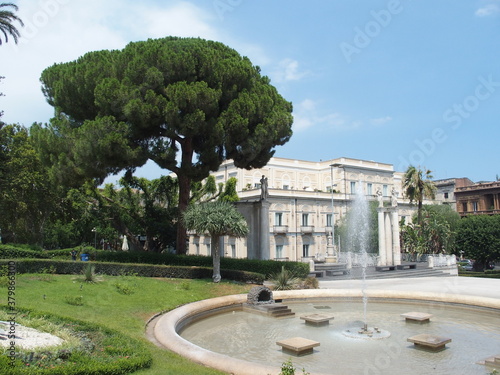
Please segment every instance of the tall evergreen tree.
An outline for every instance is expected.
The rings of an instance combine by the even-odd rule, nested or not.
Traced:
[[[188,206],[191,182],[203,180],[226,159],[232,159],[237,167],[250,169],[263,167],[273,155],[276,146],[285,144],[291,137],[292,107],[249,60],[221,43],[199,39],[170,37],[161,39],[130,43],[124,50],[91,52],[73,62],[55,65],[45,70],[41,78],[44,93],[49,103],[55,107],[56,117],[50,126],[56,138],[67,140],[70,163],[66,158],[58,159],[74,172],[102,180],[109,174],[125,169],[130,173],[150,160],[177,175],[179,186],[179,210],[182,214]],[[178,230],[177,253],[186,253],[186,231],[181,225]],[[59,146],[54,153],[61,153]]]

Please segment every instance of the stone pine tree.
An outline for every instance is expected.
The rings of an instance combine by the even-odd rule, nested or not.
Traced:
[[[184,213],[183,220],[186,228],[196,231],[198,234],[209,233],[211,240],[211,249],[213,261],[213,282],[220,282],[221,278],[220,269],[220,248],[219,241],[220,237],[227,235],[235,237],[245,237],[248,233],[248,226],[244,218],[230,202],[223,200],[190,205]]]
[[[232,159],[237,167],[250,169],[263,167],[273,155],[276,146],[285,144],[292,135],[292,104],[284,99],[248,58],[240,56],[236,51],[218,42],[189,38],[166,37],[167,38],[131,43],[122,50],[90,52],[73,62],[53,65],[41,74],[42,89],[49,103],[54,106],[56,115],[50,127],[51,131],[70,142],[64,165],[73,165],[72,172],[102,180],[109,174],[124,170],[132,172],[150,160],[176,174],[179,184],[179,213],[184,212],[188,205],[190,185],[194,181],[201,181],[218,168],[224,159]],[[186,253],[186,233],[180,219],[177,240],[177,253]]]

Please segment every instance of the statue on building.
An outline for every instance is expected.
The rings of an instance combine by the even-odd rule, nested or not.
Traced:
[[[379,189],[377,189],[376,194],[377,194],[377,198],[379,203],[378,202],[378,207],[383,207],[383,198],[382,191]]]
[[[261,195],[260,199],[262,200],[266,200],[268,197],[268,178],[263,175],[260,181],[261,185]]]
[[[392,193],[391,202],[392,207],[397,207],[398,205],[397,199],[398,193],[393,187],[391,193]]]

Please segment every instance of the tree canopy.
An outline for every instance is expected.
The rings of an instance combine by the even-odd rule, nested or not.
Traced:
[[[422,211],[423,201],[425,197],[432,199],[434,199],[436,189],[434,183],[431,181],[432,177],[432,172],[429,170],[423,170],[414,166],[410,165],[404,174],[403,183],[404,195],[409,199],[411,203],[415,201],[418,203],[417,220],[417,224],[421,226],[422,224]]]
[[[73,62],[53,65],[45,70],[41,75],[42,89],[48,101],[55,109],[56,116],[48,130],[56,137],[71,145],[63,147],[71,161],[63,163],[75,165],[71,171],[81,176],[97,178],[101,181],[108,175],[122,170],[133,171],[150,160],[176,174],[179,182],[179,209],[181,213],[188,207],[191,182],[203,180],[226,159],[232,159],[237,167],[250,169],[263,167],[273,155],[276,146],[285,144],[291,137],[292,105],[281,96],[266,76],[261,76],[259,68],[230,48],[218,42],[189,38],[166,37],[167,38],[131,43],[122,50],[90,52]],[[185,253],[185,232],[181,228],[178,232],[177,249],[179,253]],[[59,147],[53,153],[61,152]],[[52,160],[62,160],[53,156]]]
[[[196,231],[198,234],[209,233],[211,240],[211,245],[213,261],[213,281],[218,283],[221,279],[220,270],[220,249],[219,240],[221,236],[229,235],[236,237],[242,237],[248,234],[248,225],[244,218],[232,203],[222,200],[217,201],[207,202],[199,204],[193,204],[184,212],[183,219],[187,229]]]

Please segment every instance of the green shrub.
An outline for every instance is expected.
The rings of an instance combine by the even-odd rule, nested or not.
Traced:
[[[120,283],[119,283],[114,284],[114,285],[120,294],[129,295],[134,293],[134,289],[131,287],[127,285]]]
[[[84,281],[87,282],[91,283],[95,282],[95,267],[94,265],[90,263],[86,263],[83,270],[84,277]]]
[[[294,289],[299,282],[299,278],[296,277],[293,272],[284,268],[283,265],[281,272],[275,273],[269,276],[270,281],[273,285],[273,290],[289,290]]]
[[[83,300],[83,296],[64,296],[64,301],[68,304],[75,306],[83,306],[84,304]]]
[[[78,338],[80,343],[77,347],[48,349],[42,348],[37,350],[17,351],[13,363],[5,351],[0,350],[0,362],[1,374],[6,375],[118,375],[134,372],[144,368],[150,367],[152,359],[149,351],[143,342],[133,339],[118,332],[96,324],[56,316],[49,314],[36,312],[24,309],[18,309],[21,318],[29,323],[30,319],[42,319],[50,322],[69,331],[72,337]],[[0,305],[0,310],[7,311],[7,307]]]
[[[41,251],[37,251],[16,246],[9,245],[5,245],[1,244],[0,247],[0,259],[12,259],[27,258],[46,259],[51,257],[46,253]]]

